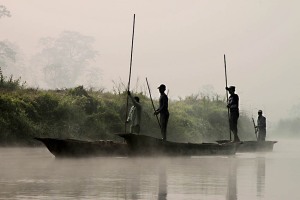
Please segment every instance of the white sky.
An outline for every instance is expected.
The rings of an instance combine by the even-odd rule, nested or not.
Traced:
[[[38,38],[49,36],[57,37],[63,31],[77,31],[84,35],[93,36],[96,40],[95,48],[101,53],[97,62],[103,73],[103,86],[109,90],[113,87],[112,80],[118,81],[120,78],[127,83],[128,79],[133,15],[136,14],[135,34],[132,73],[132,88],[138,78],[145,85],[145,77],[148,77],[154,98],[159,96],[156,87],[161,83],[166,84],[171,98],[184,97],[188,95],[197,93],[206,85],[212,85],[217,93],[221,95],[225,94],[225,84],[223,55],[226,54],[228,79],[228,85],[236,85],[240,100],[240,107],[242,111],[252,114],[256,117],[256,109],[263,109],[267,118],[271,122],[287,116],[292,106],[300,103],[300,81],[298,77],[300,73],[300,60],[298,55],[300,46],[300,0],[253,0],[249,1],[229,0],[153,0],[149,1],[141,0],[30,0],[23,1],[10,0],[2,0],[0,4],[5,5],[11,11],[12,17],[0,19],[0,40],[7,39],[18,44],[24,52],[31,56],[36,52]]]

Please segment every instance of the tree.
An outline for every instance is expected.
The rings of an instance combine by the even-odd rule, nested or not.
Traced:
[[[5,41],[0,41],[0,66],[3,71],[4,74],[9,75],[13,75],[16,77],[25,76],[26,72],[26,69],[24,63],[24,55],[23,55],[21,50],[18,45],[8,41],[9,40],[3,40]]]
[[[34,57],[42,65],[43,71],[47,85],[51,88],[68,87],[74,87],[79,78],[84,71],[95,58],[97,56],[98,52],[94,50],[93,45],[94,41],[95,41],[93,37],[81,35],[80,33],[76,32],[69,31],[65,31],[57,38],[53,38],[49,37],[40,39],[40,44],[42,47],[41,51]]]
[[[0,41],[0,66],[2,69],[7,66],[7,62],[12,61],[14,62],[15,60],[16,53],[12,47],[12,43],[11,43],[7,41]],[[0,5],[0,18],[5,17],[11,17],[10,12],[4,5]]]
[[[0,18],[5,17],[11,17],[10,11],[8,10],[7,9],[4,5],[0,5]]]
[[[16,46],[8,41],[6,40],[4,41],[0,41],[0,67],[3,69],[7,67],[9,63],[17,61],[16,60],[16,54],[17,54],[16,50]]]

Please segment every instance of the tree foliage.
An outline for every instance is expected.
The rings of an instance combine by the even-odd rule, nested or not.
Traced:
[[[0,5],[0,18],[5,17],[11,17],[11,13],[10,12],[4,5]]]

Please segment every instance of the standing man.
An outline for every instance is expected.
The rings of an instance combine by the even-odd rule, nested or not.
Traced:
[[[160,94],[159,103],[159,107],[154,113],[154,115],[156,115],[160,114],[160,121],[161,129],[161,133],[163,137],[163,141],[166,141],[167,126],[169,117],[168,104],[168,98],[166,94],[165,95],[166,86],[163,84],[162,84],[158,87]]]
[[[258,141],[265,141],[266,135],[266,119],[262,114],[262,110],[259,110],[258,113],[257,125],[256,127],[258,131]]]
[[[130,133],[135,133],[139,134],[140,132],[140,127],[141,117],[142,107],[139,100],[139,97],[136,96],[134,97],[133,98],[129,90],[128,92],[128,96],[131,98],[133,105],[130,110],[129,113],[128,117],[126,121],[126,123],[127,123],[131,122],[130,127]]]
[[[226,89],[230,94],[230,96],[228,100],[227,108],[229,109],[230,113],[230,119],[229,117],[230,124],[230,128],[233,133],[234,137],[234,142],[239,142],[240,140],[238,136],[238,131],[237,126],[239,115],[239,97],[236,93],[235,95],[235,86],[229,86],[231,87],[226,87]]]

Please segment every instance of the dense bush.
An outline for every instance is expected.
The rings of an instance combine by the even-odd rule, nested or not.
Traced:
[[[126,103],[127,93],[113,93],[101,91],[87,91],[81,86],[75,88],[62,90],[51,90],[45,91],[36,89],[20,88],[12,90],[8,90],[1,86],[0,89],[0,145],[7,145],[17,144],[28,145],[37,144],[32,138],[37,137],[74,138],[88,140],[97,140],[101,139],[122,140],[113,133],[120,133],[125,131],[125,124],[126,108]],[[170,100],[169,104],[170,116],[168,131],[168,140],[183,142],[206,142],[229,138],[228,119],[226,105],[223,100],[200,97],[195,94],[180,100]],[[156,118],[153,114],[153,109],[150,99],[141,93],[137,93],[143,106],[142,117],[141,134],[150,135],[156,137],[161,137],[158,123]],[[254,139],[253,128],[251,121],[247,116],[241,114],[239,125],[240,135],[241,139]],[[153,102],[158,107],[158,100]],[[129,107],[132,105],[129,100]]]

